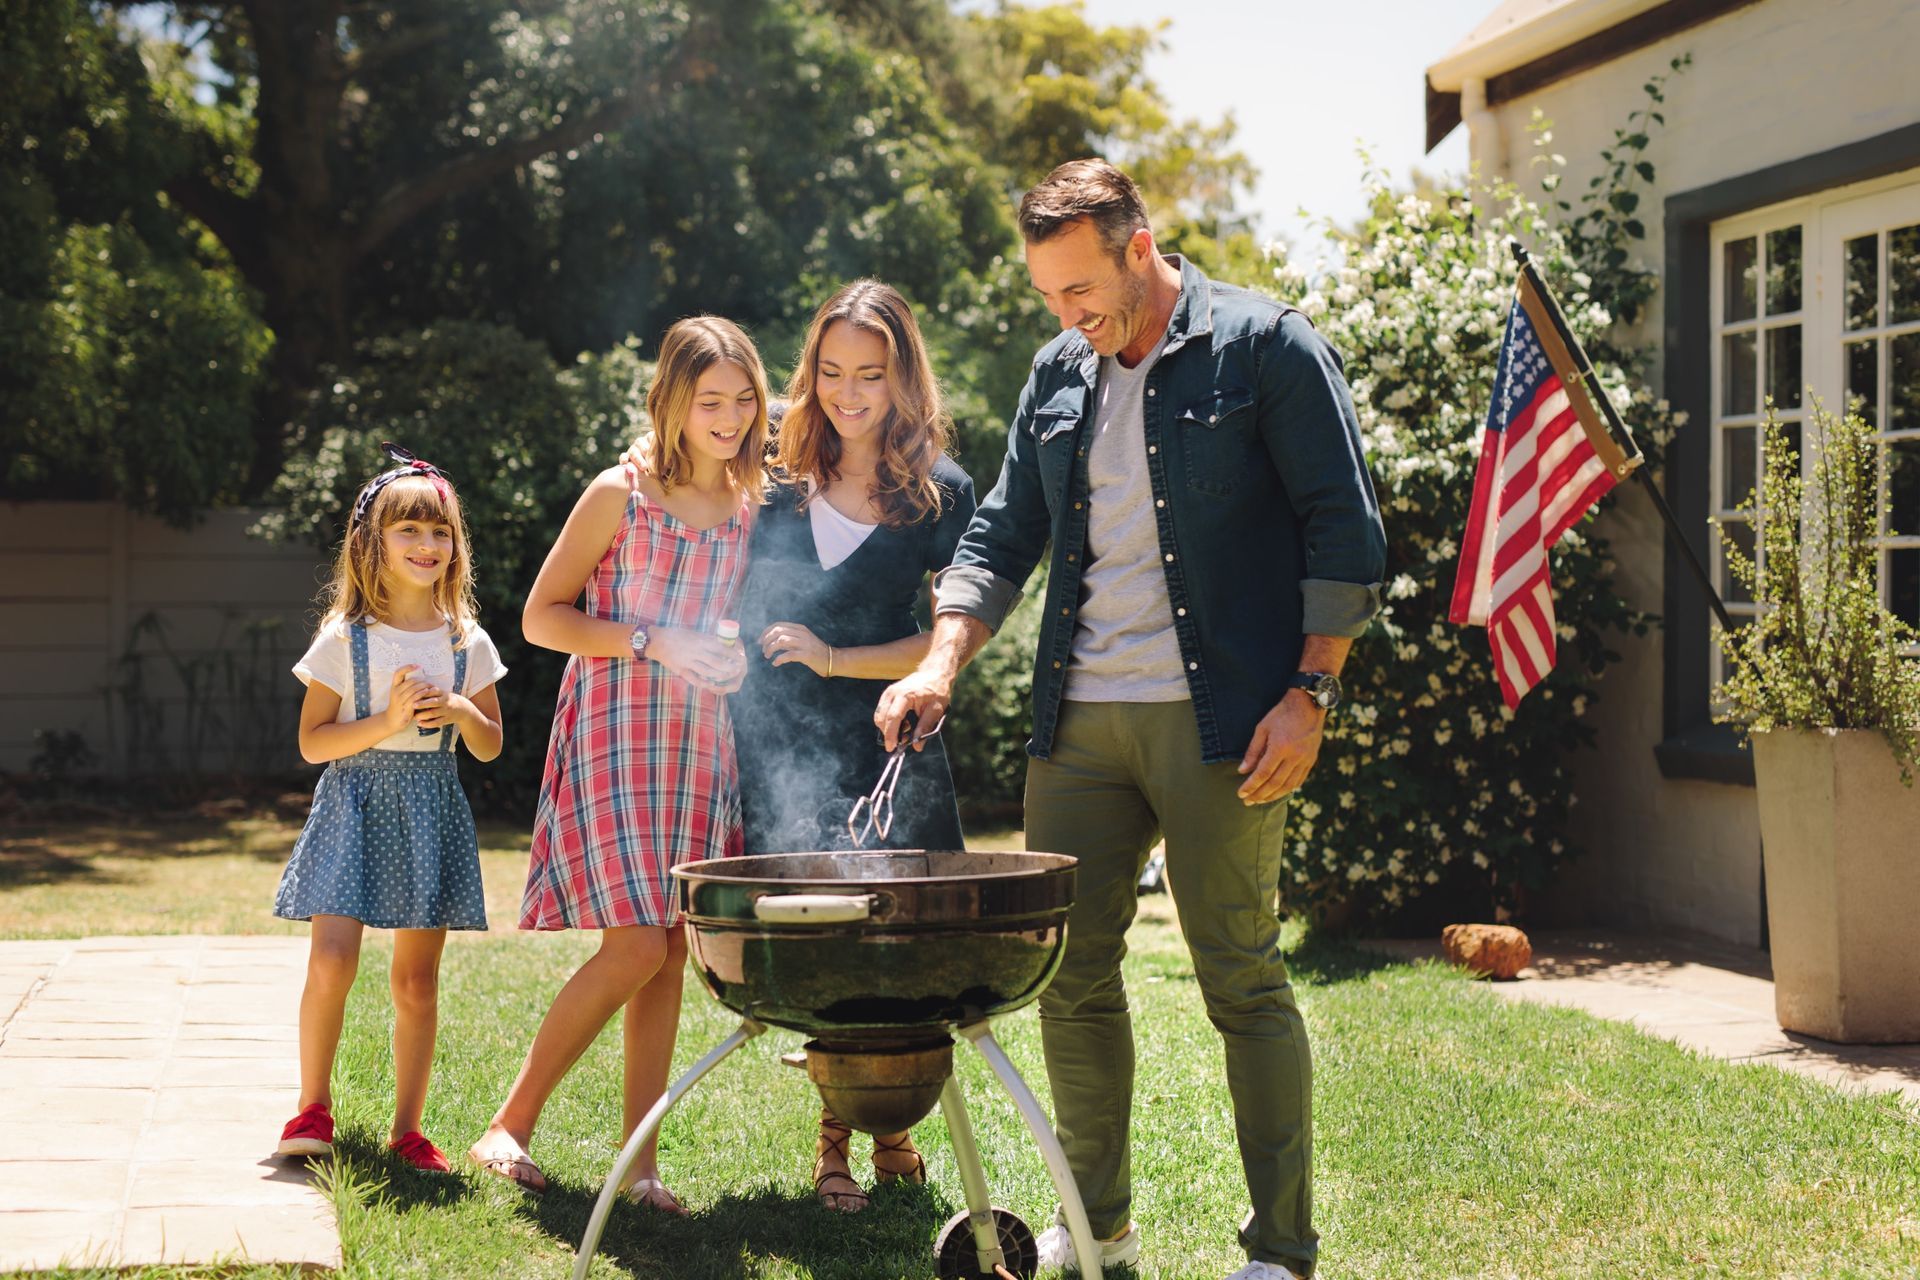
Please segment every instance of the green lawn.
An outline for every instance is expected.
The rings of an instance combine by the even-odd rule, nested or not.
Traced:
[[[1511,1003],[1441,967],[1391,964],[1338,944],[1296,937],[1291,958],[1316,1051],[1316,1201],[1326,1277],[1915,1277],[1920,1265],[1920,1115],[1889,1098],[1852,1098],[1767,1067],[1726,1065],[1579,1013]],[[930,1186],[881,1194],[866,1214],[840,1219],[814,1206],[807,1177],[816,1100],[803,1075],[776,1061],[799,1037],[775,1030],[729,1059],[667,1121],[662,1140],[667,1177],[695,1214],[683,1222],[618,1208],[593,1271],[598,1276],[886,1278],[931,1276],[930,1239],[960,1203],[958,1178],[937,1117],[916,1130],[932,1169]],[[358,1277],[562,1277],[616,1146],[618,1037],[605,1035],[554,1099],[534,1146],[555,1187],[541,1200],[476,1174],[434,1178],[398,1168],[378,1149],[389,1102],[383,948],[372,946],[351,1006],[337,1085],[342,1134],[336,1184],[348,1273]],[[1145,1277],[1219,1277],[1240,1263],[1231,1236],[1244,1207],[1217,1046],[1164,898],[1147,899],[1127,970],[1141,1046],[1134,1151]],[[546,1001],[592,939],[500,931],[450,947],[444,980],[442,1054],[427,1121],[430,1136],[455,1151],[477,1134],[508,1085]],[[16,839],[0,847],[0,931],[20,937],[91,918],[95,894],[137,894],[140,883],[180,887],[156,928],[192,928],[197,893],[208,916],[268,929],[264,903],[277,867],[266,854],[91,854],[94,876],[13,875]],[[1011,1105],[964,1046],[957,1059],[996,1199],[1039,1225],[1052,1210],[1047,1176]],[[685,1065],[725,1036],[735,1019],[691,986],[676,1060]],[[488,880],[496,920],[509,920],[518,864],[505,833],[489,833]],[[1030,1010],[1003,1023],[1001,1042],[1044,1099],[1036,1023]],[[207,1272],[150,1271],[144,1280],[178,1280]],[[111,918],[124,928],[142,918],[124,905]]]

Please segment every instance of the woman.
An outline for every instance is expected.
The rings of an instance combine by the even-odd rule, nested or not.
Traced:
[[[872,724],[873,709],[886,684],[913,671],[931,644],[912,612],[927,575],[946,566],[976,507],[972,480],[944,454],[952,431],[919,329],[904,298],[884,283],[861,279],[838,290],[815,314],[787,392],[787,409],[779,424],[773,481],[752,535],[741,609],[742,635],[753,641],[744,685],[731,701],[741,779],[746,851],[753,854],[849,848],[847,822],[854,800],[871,790],[887,758]],[[963,847],[953,783],[939,738],[902,769],[891,832],[868,847],[955,849]],[[870,1198],[847,1168],[851,1130],[824,1108],[813,1175],[819,1198],[830,1210],[858,1211]],[[872,1159],[878,1181],[924,1181],[925,1165],[907,1133],[877,1136]]]

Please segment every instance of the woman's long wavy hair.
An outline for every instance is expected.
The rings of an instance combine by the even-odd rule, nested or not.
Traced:
[[[448,525],[452,531],[452,554],[431,595],[434,608],[446,619],[456,648],[466,643],[477,621],[470,543],[461,503],[450,483],[426,475],[406,476],[390,481],[378,490],[364,516],[351,517],[329,581],[321,594],[321,631],[367,619],[386,621],[392,610],[386,583],[384,532],[388,526],[407,520]]]
[[[908,302],[893,287],[875,280],[861,279],[842,287],[819,308],[808,329],[802,353],[787,387],[788,408],[779,428],[776,467],[790,479],[810,478],[816,487],[802,499],[802,506],[828,482],[838,478],[843,446],[815,392],[821,339],[831,325],[842,321],[879,337],[885,343],[891,407],[879,430],[879,458],[870,493],[886,525],[898,528],[938,512],[941,500],[931,475],[936,460],[947,450],[953,428],[921,334]]]
[[[761,358],[752,340],[735,323],[720,316],[700,315],[676,321],[664,337],[646,403],[652,431],[647,438],[647,468],[667,491],[692,479],[693,458],[683,435],[700,377],[714,365],[724,362],[735,364],[748,376],[757,397],[756,415],[747,439],[725,467],[736,489],[755,505],[763,499],[765,480],[764,454],[767,431],[768,383]]]

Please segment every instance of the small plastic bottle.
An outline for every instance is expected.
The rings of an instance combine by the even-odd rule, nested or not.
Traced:
[[[716,634],[722,643],[730,647],[738,644],[740,633],[740,625],[737,620],[723,619],[717,623]]]

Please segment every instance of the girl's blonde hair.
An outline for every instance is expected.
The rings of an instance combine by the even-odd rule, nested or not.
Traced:
[[[921,334],[909,305],[897,290],[877,280],[861,279],[842,287],[819,308],[808,329],[801,356],[787,388],[788,407],[779,431],[777,465],[788,478],[809,477],[815,482],[814,495],[830,480],[838,478],[843,447],[815,393],[820,344],[830,325],[842,321],[879,337],[886,345],[888,382],[892,405],[880,428],[880,451],[871,494],[887,526],[896,527],[913,523],[939,510],[940,496],[931,475],[935,462],[947,450],[953,428]]]
[[[764,498],[768,389],[764,366],[752,341],[732,320],[704,314],[676,321],[664,337],[646,404],[652,428],[646,444],[648,470],[667,491],[692,479],[693,459],[684,435],[699,378],[712,367],[723,362],[737,365],[750,379],[758,403],[749,436],[725,466],[733,485],[748,500],[757,504]]]
[[[322,597],[321,629],[347,625],[368,617],[381,621],[391,612],[385,580],[384,529],[405,520],[448,525],[452,532],[452,552],[444,573],[433,586],[433,606],[446,619],[456,648],[465,644],[478,619],[468,534],[458,495],[444,478],[423,474],[403,476],[381,485],[364,512],[353,513]]]

